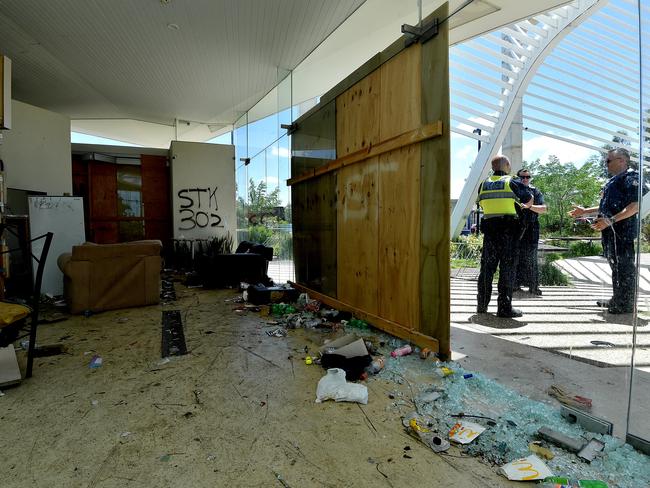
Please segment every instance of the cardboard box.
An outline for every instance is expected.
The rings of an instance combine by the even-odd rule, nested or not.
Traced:
[[[350,334],[326,343],[318,349],[321,356],[330,348],[335,348],[334,354],[338,354],[348,358],[360,356],[365,356],[369,354],[363,339],[357,338],[355,335]]]

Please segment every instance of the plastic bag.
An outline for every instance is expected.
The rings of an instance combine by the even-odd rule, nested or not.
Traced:
[[[319,380],[316,393],[317,397],[316,402],[320,403],[327,400],[354,402],[365,404],[368,402],[368,392],[366,386],[353,383],[347,383],[345,378],[346,374],[344,370],[337,368],[332,368],[327,370],[327,374]]]

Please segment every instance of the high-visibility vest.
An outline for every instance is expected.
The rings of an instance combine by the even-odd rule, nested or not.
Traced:
[[[510,187],[510,182],[512,178],[509,174],[504,176],[493,175],[486,179],[481,185],[477,201],[482,208],[484,213],[483,217],[488,218],[502,216],[517,216],[515,207],[517,199]]]

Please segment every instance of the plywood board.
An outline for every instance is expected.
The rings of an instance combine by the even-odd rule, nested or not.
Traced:
[[[381,78],[381,101],[379,113],[380,140],[385,140],[417,128],[421,126],[421,48],[420,44],[414,44],[382,65],[379,71]]]
[[[372,314],[378,314],[378,295],[377,291],[378,263],[377,247],[378,225],[378,158],[372,158],[363,163],[341,169],[338,173],[338,191],[337,232],[338,298]]]
[[[450,205],[450,141],[449,124],[445,122],[443,136],[422,143],[422,159],[420,185],[421,231],[420,249],[420,268],[421,332],[438,339],[440,346],[440,355],[442,359],[450,359],[451,354],[450,339],[450,270],[449,247]],[[421,111],[424,124],[436,120],[448,120],[449,114],[448,37],[448,29],[444,28],[433,41],[427,43],[422,46],[422,98]],[[448,14],[448,4],[446,3],[432,14],[439,18],[446,18]]]
[[[420,181],[420,144],[416,144],[382,155],[379,161],[379,229],[378,235],[379,257],[379,271],[377,285],[379,293],[379,315],[389,320],[402,324],[408,328],[419,330],[420,320],[419,268],[420,236],[420,201],[419,197]]]
[[[378,123],[379,115],[381,82],[379,70],[376,70],[338,97],[336,101],[336,145],[338,158],[375,144],[380,141],[380,133]]]

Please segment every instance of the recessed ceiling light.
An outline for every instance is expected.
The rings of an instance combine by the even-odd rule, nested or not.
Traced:
[[[167,26],[169,29],[174,30],[179,30],[180,28],[180,26],[178,24],[174,23],[168,23]]]

